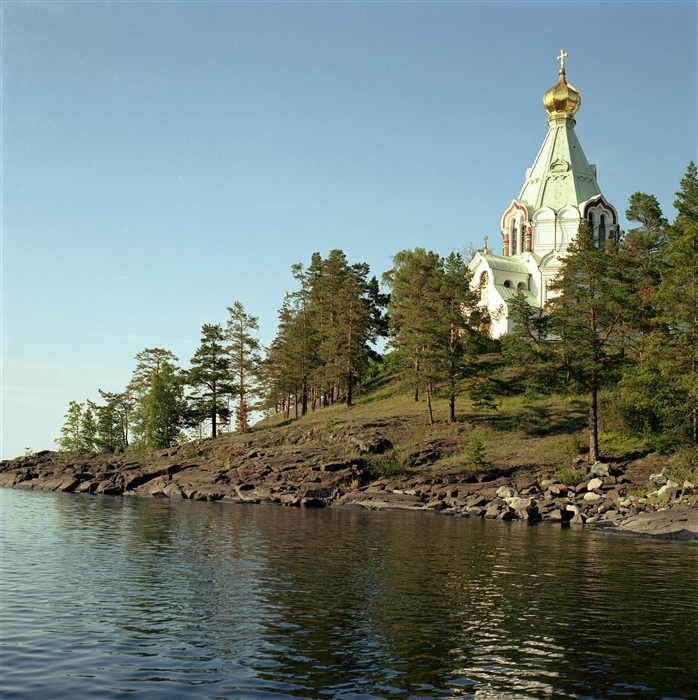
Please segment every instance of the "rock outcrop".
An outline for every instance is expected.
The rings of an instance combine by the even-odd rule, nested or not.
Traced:
[[[246,440],[205,440],[141,456],[95,454],[77,457],[46,451],[0,463],[0,487],[48,490],[85,494],[113,495],[251,503],[264,503],[300,507],[344,506],[371,509],[419,510],[457,516],[508,521],[547,522],[573,526],[588,525],[605,532],[677,539],[698,539],[698,501],[694,484],[685,481],[682,486],[659,474],[652,474],[644,498],[633,494],[638,485],[628,481],[622,469],[599,463],[588,468],[580,484],[570,485],[543,478],[533,470],[516,470],[507,475],[482,473],[465,477],[429,471],[443,446],[431,443],[408,454],[411,464],[391,477],[375,474],[376,459],[384,459],[393,446],[376,424],[344,426],[340,429],[288,430],[280,435],[274,431],[261,431]]]

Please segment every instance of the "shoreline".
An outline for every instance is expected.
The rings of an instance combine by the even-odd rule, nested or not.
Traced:
[[[290,507],[353,507],[374,510],[397,510],[441,513],[450,516],[512,521],[517,520],[579,526],[604,534],[684,541],[698,541],[698,498],[694,487],[663,485],[651,499],[631,494],[638,487],[617,467],[599,463],[590,467],[585,481],[570,487],[558,481],[542,478],[531,470],[517,470],[509,475],[478,474],[467,479],[425,472],[371,478],[366,457],[390,449],[388,441],[374,434],[355,439],[357,456],[343,459],[328,459],[327,450],[313,443],[291,448],[283,443],[262,448],[207,440],[137,457],[133,454],[69,456],[48,450],[0,463],[0,487],[75,493],[280,505]]]

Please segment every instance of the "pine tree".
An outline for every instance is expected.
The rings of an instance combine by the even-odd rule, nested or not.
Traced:
[[[179,359],[171,352],[162,348],[147,348],[135,355],[137,364],[129,384],[129,389],[139,395],[150,390],[152,376],[160,371],[163,362],[167,362],[174,367]]]
[[[188,374],[188,383],[192,388],[193,413],[201,423],[208,418],[211,422],[211,434],[215,439],[219,422],[227,423],[229,419],[229,410],[227,399],[235,394],[236,390],[230,376],[230,359],[226,356],[225,336],[220,325],[204,324],[202,328],[202,336],[200,345],[191,361],[192,366]]]
[[[235,302],[232,307],[228,307],[229,317],[225,336],[228,343],[226,351],[230,359],[232,373],[235,378],[237,391],[238,403],[236,410],[236,429],[240,432],[246,432],[249,428],[249,412],[254,406],[250,399],[258,394],[257,383],[261,358],[259,341],[251,335],[251,331],[259,330],[258,319],[247,314],[240,302]]]
[[[482,388],[475,381],[478,375],[478,355],[486,347],[486,339],[482,331],[484,318],[479,308],[480,293],[471,287],[471,274],[461,255],[452,253],[444,259],[433,252],[418,248],[413,251],[402,251],[393,258],[394,268],[384,275],[384,281],[391,286],[390,308],[391,346],[399,349],[409,364],[413,374],[413,397],[418,400],[420,379],[425,384],[429,422],[433,424],[432,395],[435,388],[442,386],[448,398],[448,421],[455,422],[455,400],[464,386],[482,393]]]
[[[583,221],[580,225],[576,238],[571,242],[557,277],[549,287],[554,296],[548,303],[549,317],[546,321],[546,329],[551,334],[542,340],[557,357],[560,364],[589,394],[589,459],[593,462],[599,459],[598,432],[598,394],[604,380],[622,359],[622,327],[623,311],[626,299],[624,286],[618,281],[615,255],[609,242],[609,248],[598,248],[594,240],[593,231],[587,222]]]
[[[439,368],[439,379],[445,386],[449,404],[448,422],[455,422],[455,401],[460,389],[461,382],[465,379],[470,379],[472,389],[479,386],[473,381],[478,375],[478,356],[486,347],[485,337],[481,331],[484,319],[479,308],[480,294],[478,290],[471,288],[472,275],[460,254],[452,253],[442,261],[441,283],[438,294],[439,324],[439,339],[433,344],[438,348]]]
[[[662,352],[663,375],[671,382],[673,402],[682,415],[684,424],[688,426],[688,431],[693,445],[698,444],[698,174],[695,164],[691,162],[681,183],[674,205],[678,212],[675,222],[667,230],[667,242],[665,250],[665,264],[657,295],[657,300],[662,321],[666,330]]]
[[[100,389],[99,393],[105,402],[104,406],[96,406],[95,410],[97,415],[97,446],[99,450],[113,453],[125,451],[129,447],[130,431],[130,426],[133,412],[136,406],[136,400],[131,389],[127,388],[123,393],[107,392]]]
[[[145,449],[163,449],[177,443],[181,438],[187,412],[187,404],[183,391],[184,379],[181,373],[164,358],[157,372],[153,372],[150,379],[150,388],[141,398],[137,422],[134,428],[138,444]]]
[[[624,324],[629,341],[626,346],[627,351],[641,361],[643,356],[648,335],[657,328],[658,322],[655,301],[656,292],[660,282],[667,223],[656,197],[644,193],[636,192],[630,197],[626,217],[630,221],[638,222],[641,226],[629,230],[620,242],[617,259],[619,266],[620,278],[625,286],[626,299],[624,317]]]
[[[425,379],[424,362],[428,350],[427,327],[429,316],[424,312],[439,287],[439,276],[440,258],[436,253],[420,248],[402,251],[393,256],[393,269],[383,274],[383,282],[391,288],[390,301],[388,307],[390,339],[389,346],[397,349],[409,365],[412,376],[413,399],[418,402],[421,382]]]

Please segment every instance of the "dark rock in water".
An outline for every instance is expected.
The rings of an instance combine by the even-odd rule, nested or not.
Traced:
[[[504,521],[508,521],[515,520],[519,519],[519,515],[515,512],[510,510],[505,510],[507,511],[502,512],[498,519],[500,519]]]
[[[300,505],[307,508],[321,508],[326,506],[325,501],[319,498],[311,497],[307,497],[300,500]]]
[[[569,522],[573,518],[575,514],[571,511],[564,510],[560,510],[556,508],[548,513],[542,517],[543,521],[562,522]]]

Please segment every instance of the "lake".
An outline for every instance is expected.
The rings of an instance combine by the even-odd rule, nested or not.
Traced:
[[[306,509],[1,490],[1,563],[0,698],[121,698],[131,693],[150,698],[344,698],[467,698],[512,700],[538,698],[695,700],[698,696],[698,546],[603,536],[579,529],[454,518],[437,514],[331,509]]]

